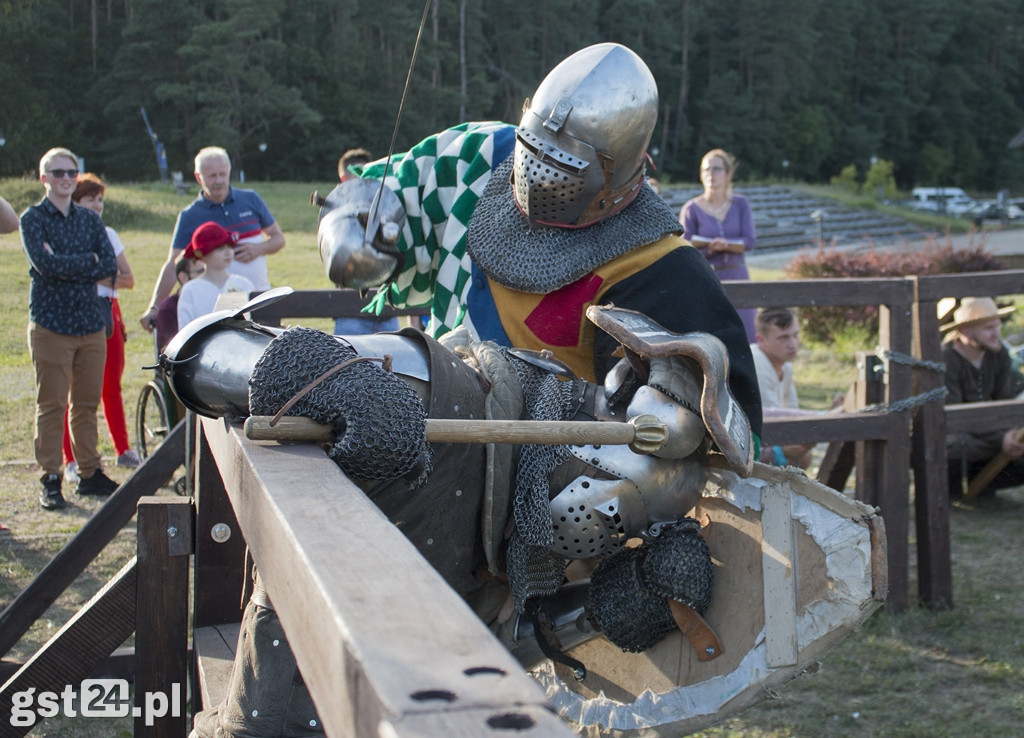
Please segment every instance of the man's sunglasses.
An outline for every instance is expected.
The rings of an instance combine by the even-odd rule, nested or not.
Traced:
[[[71,178],[76,178],[79,173],[77,169],[52,169],[47,173],[51,176],[58,179],[66,177]]]

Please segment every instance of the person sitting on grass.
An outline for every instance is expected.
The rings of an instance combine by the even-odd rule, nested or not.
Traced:
[[[181,292],[181,288],[186,283],[201,276],[204,271],[204,265],[201,261],[191,258],[180,257],[175,265],[175,277],[179,288],[160,303],[154,322],[156,340],[157,354],[161,353],[166,346],[178,331],[177,307]]]
[[[750,344],[756,370],[763,411],[765,418],[789,418],[817,414],[817,411],[800,409],[797,393],[793,377],[793,361],[797,355],[799,347],[799,325],[796,314],[791,308],[773,307],[759,310],[756,318],[757,342]],[[810,464],[814,443],[782,446],[763,446],[759,461],[780,466],[796,466],[805,470]],[[843,401],[840,395],[831,405],[834,410]]]
[[[249,293],[255,289],[252,282],[245,277],[227,272],[233,261],[233,251],[238,240],[237,235],[228,231],[215,222],[207,221],[197,228],[188,246],[184,249],[183,258],[193,258],[203,262],[205,269],[201,276],[182,285],[177,308],[177,318],[180,329],[196,318],[213,312],[220,294],[236,291]]]

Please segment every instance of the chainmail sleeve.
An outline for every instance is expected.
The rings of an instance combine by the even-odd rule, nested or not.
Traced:
[[[374,361],[361,360],[353,348],[318,330],[298,327],[290,329],[271,341],[256,365],[249,382],[249,404],[252,415],[275,415],[290,400],[332,369],[347,364],[310,390],[288,410],[287,415],[303,416],[335,428],[339,434],[327,453],[345,473],[358,479],[371,480],[406,478],[419,486],[431,470],[431,452],[426,440],[426,413],[419,398],[409,385]]]

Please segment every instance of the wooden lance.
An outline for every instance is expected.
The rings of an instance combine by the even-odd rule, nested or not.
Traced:
[[[656,416],[640,415],[627,422],[507,420],[426,419],[426,440],[433,443],[495,443],[573,445],[590,444],[627,444],[634,452],[648,454],[662,448],[668,440],[667,428]],[[275,423],[271,416],[251,416],[244,422],[244,434],[251,440],[332,442],[335,436],[334,429],[305,417],[283,416]]]
[[[969,482],[966,497],[975,498],[991,483],[1013,458],[1001,451]],[[1014,439],[1018,442],[1024,441],[1024,426],[1016,431]]]

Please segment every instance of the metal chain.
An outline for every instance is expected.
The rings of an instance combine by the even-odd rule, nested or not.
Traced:
[[[948,393],[947,387],[941,386],[921,394],[898,400],[890,404],[881,403],[871,404],[855,411],[859,413],[875,412],[884,414],[909,410],[944,398]],[[913,367],[927,369],[937,372],[945,373],[946,363],[919,359],[910,355],[887,349],[878,344],[873,352],[880,359]]]
[[[929,369],[936,372],[944,373],[946,369],[945,363],[919,359],[910,355],[884,348],[880,345],[875,347],[874,352],[878,358],[909,366]]]
[[[944,398],[948,393],[947,387],[941,386],[924,393],[898,400],[890,404],[881,403],[869,405],[862,408],[857,409],[857,413],[876,412],[884,414],[909,410]]]

